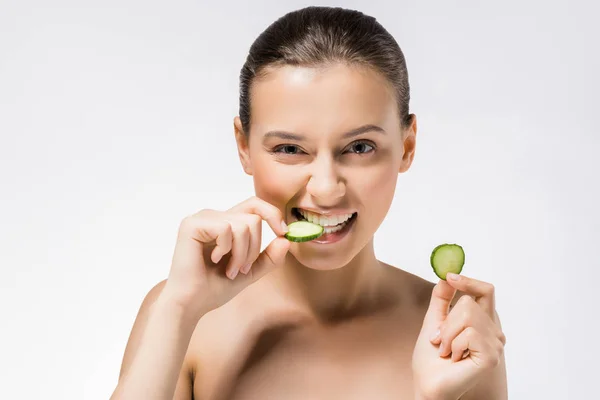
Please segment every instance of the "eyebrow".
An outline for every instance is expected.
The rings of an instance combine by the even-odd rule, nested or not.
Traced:
[[[342,135],[343,138],[349,138],[357,136],[367,132],[376,132],[384,134],[386,133],[384,129],[376,125],[368,124],[351,130],[347,132]],[[300,134],[284,131],[276,130],[274,131],[269,131],[264,135],[264,139],[275,137],[286,140],[302,141],[306,140],[304,136]]]

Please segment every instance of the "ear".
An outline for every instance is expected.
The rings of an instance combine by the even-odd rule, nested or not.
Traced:
[[[409,126],[404,130],[403,135],[403,154],[400,166],[399,173],[406,172],[410,167],[413,161],[415,153],[416,147],[417,121],[416,115],[411,113]]]
[[[237,145],[239,158],[241,163],[244,170],[248,175],[252,175],[252,168],[250,156],[249,151],[249,136],[244,132],[240,118],[237,115],[234,119],[234,127],[235,137]]]

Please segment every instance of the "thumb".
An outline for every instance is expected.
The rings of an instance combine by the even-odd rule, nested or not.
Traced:
[[[428,310],[425,316],[423,328],[428,330],[434,330],[438,328],[441,323],[445,320],[448,314],[450,305],[456,293],[456,289],[451,286],[444,280],[440,280],[433,289]]]
[[[252,276],[252,281],[256,281],[284,262],[285,257],[290,247],[290,242],[284,237],[276,237],[260,254],[250,269]]]

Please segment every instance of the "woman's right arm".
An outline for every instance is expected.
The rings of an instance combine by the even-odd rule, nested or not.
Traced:
[[[185,353],[195,325],[194,318],[185,317],[180,306],[160,296],[166,281],[163,281],[150,290],[142,304],[133,326],[125,351],[119,377],[119,383],[110,400],[125,399],[163,399],[188,400],[192,399],[191,366],[183,364]]]
[[[151,290],[142,304],[128,343],[124,358],[119,382],[112,396],[111,400],[147,399],[158,400],[191,399],[191,383],[187,369],[183,363],[190,339],[199,320],[203,315],[225,304],[245,288],[282,263],[289,248],[289,241],[282,237],[287,230],[280,210],[258,198],[253,197],[224,212],[211,210],[204,210],[187,218],[181,223],[168,279]],[[260,253],[262,220],[265,220],[278,236]]]

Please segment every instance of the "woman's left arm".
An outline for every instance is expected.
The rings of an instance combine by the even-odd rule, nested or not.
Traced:
[[[431,400],[502,400],[507,399],[507,383],[504,356],[504,347],[506,340],[495,307],[494,285],[460,275],[448,274],[447,281],[442,280],[434,287],[430,303],[413,355],[413,375],[416,398]],[[458,290],[464,293],[450,311],[450,306]]]

